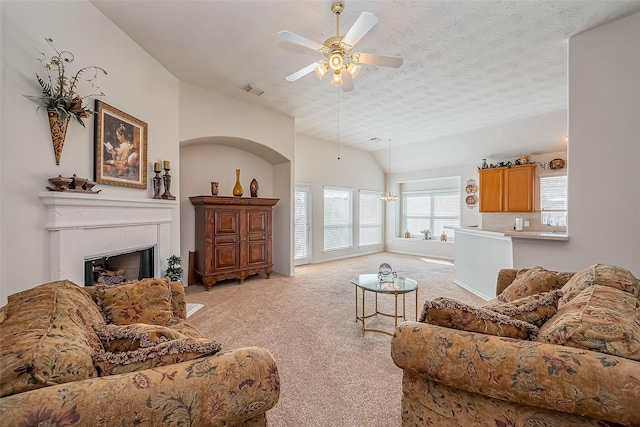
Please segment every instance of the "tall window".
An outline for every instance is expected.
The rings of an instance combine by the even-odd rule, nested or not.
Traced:
[[[382,202],[380,198],[382,193],[370,191],[360,190],[360,197],[359,208],[360,213],[359,222],[359,246],[373,245],[381,243],[382,227]]]
[[[553,226],[567,226],[568,194],[568,183],[566,174],[559,176],[552,176],[540,177],[540,198],[541,220],[542,224]]]
[[[431,236],[439,236],[445,231],[444,226],[459,226],[460,222],[460,192],[457,190],[443,190],[441,191],[417,192],[403,193],[403,229],[409,231],[412,236],[421,235],[423,231],[429,229]],[[449,238],[453,238],[453,230],[446,229],[446,232]]]
[[[324,187],[324,250],[330,250],[343,249],[352,247],[352,190],[350,189],[331,187]]]

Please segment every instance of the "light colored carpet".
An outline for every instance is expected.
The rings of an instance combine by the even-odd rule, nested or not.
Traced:
[[[400,425],[400,409],[402,371],[394,365],[390,356],[390,336],[369,332],[361,337],[361,324],[355,322],[355,287],[349,283],[354,275],[377,272],[380,264],[387,261],[400,276],[407,276],[419,281],[418,316],[425,300],[443,296],[478,305],[483,300],[453,283],[453,266],[447,263],[433,262],[414,256],[383,252],[377,254],[297,267],[293,278],[275,274],[268,280],[261,275],[246,279],[242,285],[234,280],[217,283],[207,292],[200,286],[193,285],[186,288],[187,303],[199,303],[205,305],[188,319],[204,336],[218,340],[225,350],[254,345],[268,348],[276,359],[281,381],[280,401],[267,415],[271,427],[391,427]],[[367,321],[367,327],[393,331],[393,318],[378,316]],[[393,313],[393,295],[381,295],[378,308],[389,313]],[[407,296],[407,320],[414,320],[415,301],[413,293]],[[373,294],[367,292],[367,308],[373,308]]]

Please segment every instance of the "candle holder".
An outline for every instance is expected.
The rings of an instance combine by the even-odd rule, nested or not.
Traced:
[[[162,179],[160,176],[161,170],[154,170],[155,176],[154,178],[153,176],[153,186],[154,194],[153,199],[162,199],[161,192]]]
[[[165,172],[163,176],[164,186],[165,190],[161,198],[167,200],[175,200],[175,196],[172,195],[170,191],[171,183],[171,177],[169,173],[170,169],[171,168],[164,168]],[[169,163],[165,161],[165,166]]]

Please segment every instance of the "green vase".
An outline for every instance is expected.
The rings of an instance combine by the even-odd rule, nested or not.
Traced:
[[[241,197],[243,194],[243,189],[240,183],[240,169],[236,169],[236,182],[233,188],[233,195],[237,197]]]

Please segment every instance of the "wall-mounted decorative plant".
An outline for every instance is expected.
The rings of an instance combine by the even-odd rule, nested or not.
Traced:
[[[77,91],[80,80],[89,83],[92,88],[99,89],[94,81],[100,73],[108,74],[103,68],[96,66],[89,66],[81,68],[74,74],[69,74],[66,67],[74,61],[75,57],[70,51],[59,50],[55,47],[51,38],[44,38],[55,53],[49,57],[45,53],[40,52],[41,57],[39,61],[46,70],[46,77],[42,77],[36,73],[36,77],[41,89],[41,95],[24,95],[41,105],[38,108],[44,107],[47,109],[56,161],[56,165],[59,165],[61,153],[69,121],[73,116],[79,124],[85,127],[83,119],[91,116],[94,112],[83,102],[83,98],[91,96],[105,96],[102,92],[81,96]]]

